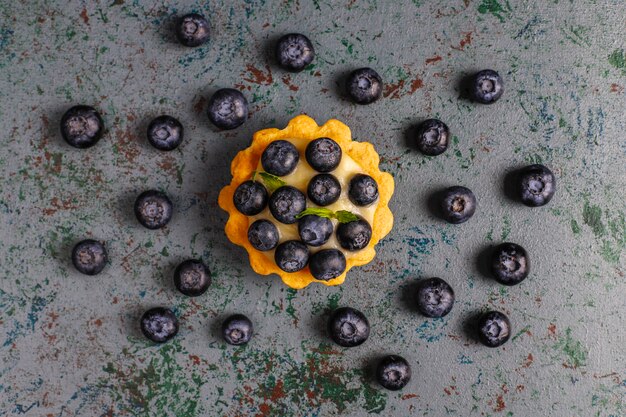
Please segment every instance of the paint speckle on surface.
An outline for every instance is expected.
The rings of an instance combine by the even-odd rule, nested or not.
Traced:
[[[497,18],[500,22],[504,22],[510,15],[511,11],[511,7],[508,0],[482,0],[478,7],[478,12],[482,14],[490,14]]]

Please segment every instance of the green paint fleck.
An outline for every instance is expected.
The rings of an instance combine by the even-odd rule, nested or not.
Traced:
[[[163,247],[163,248],[160,253],[161,253],[162,256],[167,256],[165,257],[169,256],[169,251],[168,253],[167,247]]]
[[[591,227],[593,232],[596,237],[601,237],[605,235],[606,231],[605,227],[601,220],[602,212],[599,206],[591,205],[586,201],[583,210],[583,219],[584,223]]]
[[[513,340],[513,341],[520,337],[520,336],[530,330],[531,326],[529,325],[527,325],[514,335],[511,340]]]
[[[490,14],[498,18],[501,22],[505,22],[505,15],[507,18],[511,11],[511,7],[508,0],[506,0],[504,8],[497,0],[483,0],[478,8],[478,12],[482,14]]]
[[[581,229],[576,220],[572,218],[571,223],[571,227],[572,231],[575,235],[579,235],[581,233]]]
[[[292,317],[296,326],[298,322],[298,318],[296,314],[296,311],[293,305],[293,300],[297,295],[297,290],[293,289],[289,288],[291,289],[287,289],[287,299],[288,305],[285,311]]]
[[[622,74],[626,74],[626,55],[623,49],[615,49],[608,57],[608,62],[613,66],[618,69],[622,69]]]
[[[493,229],[490,229],[485,238],[489,241],[493,241]]]
[[[577,368],[581,366],[585,366],[588,354],[581,342],[573,339],[571,335],[571,328],[567,327],[565,331],[565,336],[560,336],[558,342],[552,348],[556,350],[559,350],[566,355],[566,359],[564,365],[571,368]]]
[[[501,240],[506,240],[506,239],[509,235],[511,231],[511,226],[509,217],[505,215],[503,221],[503,226],[501,236]]]

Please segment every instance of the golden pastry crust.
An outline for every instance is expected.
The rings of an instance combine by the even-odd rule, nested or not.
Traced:
[[[393,216],[388,206],[389,201],[394,191],[394,181],[392,175],[379,171],[379,156],[371,143],[352,141],[350,128],[338,120],[331,119],[320,127],[311,117],[300,115],[291,120],[284,129],[269,128],[256,132],[251,145],[236,155],[231,164],[231,173],[233,178],[230,184],[221,190],[218,201],[219,206],[230,214],[225,229],[226,234],[230,241],[245,248],[249,255],[251,268],[257,273],[263,275],[276,274],[280,276],[285,284],[294,289],[301,289],[313,282],[319,282],[329,286],[339,285],[344,282],[346,275],[350,268],[368,263],[375,257],[375,245],[391,231],[393,224]],[[378,185],[379,199],[372,226],[372,235],[369,245],[360,251],[347,254],[346,270],[343,274],[331,280],[325,281],[315,279],[311,274],[308,266],[303,270],[293,273],[284,272],[270,259],[261,252],[252,247],[248,240],[247,234],[249,225],[249,218],[236,209],[233,202],[233,196],[236,189],[240,184],[250,179],[257,167],[263,151],[271,142],[282,139],[299,138],[311,141],[321,137],[327,137],[336,141],[344,152],[360,165],[364,172],[374,178]]]

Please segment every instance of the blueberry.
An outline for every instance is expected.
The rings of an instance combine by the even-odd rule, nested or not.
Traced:
[[[306,159],[310,166],[317,171],[325,173],[333,171],[340,164],[342,156],[342,151],[337,142],[329,138],[323,137],[312,141],[306,146],[305,155]]]
[[[148,190],[139,195],[135,202],[134,209],[135,214],[139,222],[148,229],[158,229],[164,227],[171,219],[173,210],[173,206],[171,201],[165,194],[155,190]]]
[[[306,208],[306,198],[304,194],[296,188],[291,186],[282,186],[275,191],[271,196],[269,200],[269,209],[273,216],[280,222],[286,224],[292,224],[297,222],[296,216]]]
[[[208,105],[208,116],[210,121],[219,128],[226,130],[235,129],[244,123],[248,117],[248,102],[242,93],[237,90],[229,88],[217,90],[210,99]]]
[[[361,68],[352,72],[349,76],[346,82],[346,88],[347,92],[354,102],[361,104],[369,104],[379,99],[382,94],[383,84],[382,79],[377,72],[370,68]]]
[[[306,36],[294,33],[285,35],[280,38],[276,46],[276,58],[279,65],[286,70],[294,72],[298,72],[302,70],[311,63],[315,56],[315,52],[312,44]]]
[[[502,284],[512,286],[520,283],[527,277],[530,271],[530,261],[527,253],[525,249],[519,245],[512,243],[502,243],[495,248],[492,254],[491,271],[496,280]]]
[[[240,314],[234,314],[225,320],[222,325],[222,334],[224,339],[228,344],[235,345],[242,345],[249,342],[253,334],[253,325],[250,319],[244,315]]]
[[[394,391],[402,389],[403,387],[407,385],[411,378],[411,369],[409,363],[402,357],[395,355],[388,355],[379,362],[376,372],[376,378],[379,384],[385,388]]]
[[[319,206],[326,206],[335,202],[339,199],[341,192],[341,185],[337,178],[331,174],[318,174],[311,179],[307,188],[307,194],[310,200],[315,204]]]
[[[177,27],[176,34],[179,41],[182,45],[190,47],[196,47],[205,43],[209,38],[209,25],[207,20],[201,15],[194,13],[183,16],[179,21]]]
[[[153,147],[163,151],[170,151],[178,147],[181,143],[183,139],[183,126],[178,120],[173,117],[166,115],[162,115],[152,120],[148,126],[147,135],[148,140]]]
[[[485,104],[491,104],[497,101],[502,95],[504,91],[503,82],[499,74],[495,71],[489,69],[483,70],[475,74],[472,81],[471,91],[475,101]]]
[[[441,200],[441,210],[444,219],[450,223],[455,224],[460,224],[470,219],[475,213],[477,203],[473,192],[468,188],[460,186],[454,186],[446,189]]]
[[[247,180],[238,186],[233,196],[233,202],[238,211],[245,215],[250,216],[256,215],[264,210],[268,202],[268,193],[264,185],[259,182],[251,180]]]
[[[286,272],[296,272],[305,268],[309,259],[309,251],[306,245],[300,241],[292,240],[281,243],[275,250],[275,262],[279,268]]]
[[[156,307],[145,312],[141,318],[141,322],[140,323],[143,334],[149,339],[155,342],[160,343],[166,342],[175,336],[178,332],[179,327],[178,320],[173,312],[169,309],[161,307]]]
[[[305,244],[316,247],[325,244],[331,236],[333,232],[333,225],[330,219],[321,217],[314,215],[306,215],[299,219],[298,224],[298,231],[301,239]]]
[[[422,314],[428,317],[437,318],[446,316],[452,309],[455,299],[454,292],[452,288],[447,282],[440,278],[434,278],[419,280],[417,287],[416,296],[417,308]]]
[[[497,347],[507,342],[510,337],[511,331],[511,325],[507,316],[503,313],[496,311],[490,311],[483,314],[479,319],[477,324],[479,340],[485,345],[489,347]]]
[[[346,268],[346,259],[344,253],[337,249],[323,249],[313,254],[310,258],[309,265],[311,273],[316,279],[325,281],[333,279],[343,274]]]
[[[366,247],[370,241],[372,233],[372,229],[369,223],[363,219],[358,220],[346,223],[340,223],[337,228],[336,233],[337,238],[341,247],[350,251],[357,251]]]
[[[299,155],[295,146],[291,143],[285,140],[278,140],[269,144],[263,152],[261,158],[261,162],[264,170],[269,173],[278,176],[284,176],[289,174],[295,170],[299,161]]]
[[[95,275],[101,272],[104,268],[108,259],[107,251],[102,243],[95,240],[88,239],[80,242],[75,245],[72,251],[72,262],[78,271],[87,275]]]
[[[95,145],[101,138],[104,132],[104,124],[100,115],[93,107],[82,105],[77,105],[66,111],[61,120],[61,134],[65,141],[70,145],[76,148],[84,149]]]
[[[209,269],[201,260],[186,260],[177,267],[174,274],[174,282],[175,286],[182,294],[193,297],[201,295],[206,292],[212,281]]]
[[[368,339],[370,331],[370,326],[368,321],[363,313],[353,308],[347,307],[343,307],[334,310],[328,321],[328,332],[332,340],[339,345],[345,347],[354,347],[360,345]]]
[[[519,197],[524,204],[531,207],[536,207],[546,205],[552,198],[556,190],[556,179],[551,170],[544,166],[539,164],[533,164],[524,168],[519,171],[519,176],[518,191]]]
[[[260,251],[268,251],[276,248],[279,242],[279,232],[276,226],[271,221],[262,219],[256,221],[249,226],[248,231],[248,240],[254,248]]]
[[[371,176],[363,174],[357,174],[350,180],[349,187],[348,196],[352,203],[358,206],[368,206],[377,200],[379,196],[377,183]]]
[[[428,119],[421,123],[417,129],[416,140],[417,148],[424,154],[430,156],[436,156],[441,154],[447,150],[449,143],[449,138],[450,134],[448,126],[440,120],[434,119]]]

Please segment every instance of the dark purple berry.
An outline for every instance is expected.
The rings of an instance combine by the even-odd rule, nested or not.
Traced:
[[[350,181],[349,185],[348,196],[352,203],[358,206],[369,206],[377,200],[379,196],[377,183],[371,176],[363,174],[356,174]]]
[[[474,215],[477,204],[476,199],[472,191],[466,187],[458,186],[453,186],[445,190],[441,202],[441,210],[444,219],[450,223],[455,224],[459,224],[468,220]]]
[[[363,313],[353,308],[347,307],[342,307],[333,311],[328,321],[328,332],[332,340],[339,345],[345,347],[354,347],[362,344],[368,339],[370,331],[370,326],[368,321]]]
[[[331,174],[318,174],[311,179],[307,188],[307,194],[310,200],[315,204],[319,206],[326,206],[335,202],[339,199],[341,192],[341,185],[337,178]]]
[[[179,41],[182,45],[190,47],[197,47],[207,42],[209,38],[209,25],[207,20],[201,15],[194,13],[183,16],[179,21],[177,27],[176,34]]]
[[[183,126],[178,120],[173,117],[166,115],[162,115],[152,120],[148,127],[147,134],[147,138],[151,145],[160,150],[165,151],[170,151],[178,147],[181,143],[183,139]]]
[[[268,173],[278,176],[284,176],[289,174],[295,170],[299,161],[299,153],[295,146],[291,143],[285,140],[276,140],[269,144],[263,152],[261,158],[261,162],[264,170]]]
[[[518,284],[524,280],[528,275],[530,271],[530,261],[526,250],[521,246],[514,243],[502,243],[495,248],[492,254],[491,271],[496,280],[502,284],[510,286]]]
[[[416,140],[416,144],[419,150],[424,154],[430,156],[436,156],[445,152],[448,147],[450,134],[448,126],[440,120],[434,119],[428,119],[421,123],[417,129]]]
[[[179,326],[178,321],[174,313],[169,309],[161,307],[157,307],[149,310],[144,313],[141,319],[141,329],[144,335],[149,339],[155,342],[160,343],[166,342],[175,336],[178,332]]]
[[[174,282],[175,286],[182,294],[193,297],[201,295],[208,289],[212,281],[209,269],[201,260],[186,260],[177,267],[174,274]]]
[[[440,278],[436,278],[425,279],[418,282],[416,294],[415,298],[418,310],[425,316],[435,318],[443,317],[451,311],[455,300],[454,292],[452,288],[447,282]]]
[[[320,246],[326,243],[332,235],[334,228],[330,219],[313,215],[306,215],[299,219],[298,224],[298,229],[299,235],[303,243],[315,247]]]
[[[104,268],[107,262],[108,258],[106,250],[104,246],[101,242],[92,239],[88,239],[80,242],[75,245],[72,251],[72,262],[78,271],[87,275],[95,275],[101,272]]]
[[[235,129],[244,123],[248,117],[248,103],[245,97],[240,91],[230,88],[224,88],[215,92],[208,102],[208,118],[216,127],[226,130]]]
[[[295,33],[282,36],[279,40],[276,46],[276,58],[278,63],[283,69],[294,72],[298,72],[303,70],[314,60],[315,52],[312,44],[310,41],[305,35]]]
[[[325,173],[333,171],[340,164],[342,157],[342,151],[337,142],[329,138],[324,137],[313,140],[306,146],[305,155],[307,161],[312,168],[319,172]]]
[[[240,314],[234,314],[226,319],[223,323],[222,328],[222,334],[224,339],[228,344],[235,345],[242,345],[247,343],[251,340],[253,333],[253,325],[250,319],[244,315]]]
[[[104,124],[100,115],[93,107],[82,105],[78,105],[70,108],[62,117],[61,122],[61,134],[65,141],[70,145],[76,148],[88,148],[95,145],[101,138],[104,132]]]
[[[519,178],[518,193],[519,197],[524,204],[531,207],[535,207],[542,206],[550,202],[556,191],[556,179],[551,170],[544,166],[539,164],[535,164],[526,167],[519,171]]]
[[[357,251],[366,247],[370,241],[372,233],[372,229],[369,223],[363,219],[358,220],[346,223],[340,223],[337,228],[336,233],[337,239],[341,247],[350,251]]]
[[[346,82],[346,88],[347,92],[354,102],[360,104],[369,104],[379,99],[382,95],[383,85],[382,79],[377,72],[370,68],[361,68],[352,72],[349,76]]]
[[[408,384],[411,378],[411,369],[409,363],[402,357],[395,355],[390,355],[385,357],[379,362],[376,373],[376,378],[380,385],[389,390],[395,391],[401,389]]]
[[[134,209],[135,214],[139,222],[148,229],[158,229],[163,227],[168,224],[172,217],[173,207],[171,200],[163,193],[155,190],[148,190],[139,195],[135,202]]]
[[[309,259],[309,249],[304,243],[294,240],[281,243],[275,250],[275,261],[278,267],[284,271],[290,273],[299,271],[305,268]]]
[[[489,69],[478,72],[473,78],[471,90],[474,100],[483,104],[491,104],[497,101],[502,95],[504,91],[503,81],[499,74],[495,71]]]
[[[256,221],[249,226],[248,233],[248,239],[251,245],[256,249],[260,251],[268,251],[276,248],[279,242],[279,232],[276,226],[271,221],[262,219]]]
[[[245,215],[250,216],[256,215],[263,211],[267,205],[268,201],[268,194],[266,188],[262,183],[252,180],[248,180],[238,186],[233,195],[233,202],[238,211]]]
[[[511,325],[507,316],[503,313],[496,311],[490,311],[483,314],[479,319],[477,324],[479,340],[486,346],[491,347],[499,347],[509,340],[511,333]]]
[[[311,255],[309,262],[310,273],[317,279],[327,281],[336,278],[345,272],[346,266],[346,259],[344,253],[337,249],[323,249]]]
[[[291,186],[282,186],[275,191],[271,196],[269,200],[269,208],[274,218],[280,222],[286,224],[292,224],[298,221],[297,220],[296,216],[301,212],[306,209],[306,198],[304,194],[296,188]]]

